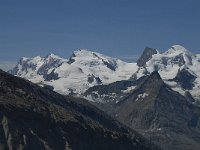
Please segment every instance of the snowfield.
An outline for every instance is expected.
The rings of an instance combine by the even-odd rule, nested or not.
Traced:
[[[145,67],[140,67],[136,73],[136,75],[138,78],[145,75],[146,72],[150,73],[156,70],[158,71],[162,79],[174,90],[178,92],[183,95],[184,95],[186,91],[189,91],[195,99],[200,100],[200,67],[199,54],[196,55],[192,53],[183,47],[179,45],[175,45],[170,48],[170,49],[163,53],[154,54],[151,59],[147,62]],[[181,87],[179,83],[171,80],[175,78],[176,78],[177,74],[183,70],[186,70],[192,75],[196,77],[197,78],[193,81],[194,85],[195,86],[191,89],[185,89]],[[189,80],[185,78],[184,80]]]
[[[132,75],[137,69],[137,64],[133,63],[127,63],[118,59],[109,57],[98,53],[85,50],[78,50],[73,53],[69,60],[60,57],[53,54],[51,54],[43,58],[39,56],[32,58],[22,58],[16,66],[11,72],[13,74],[27,79],[35,83],[45,84],[54,87],[54,90],[62,94],[68,94],[72,92],[77,94],[81,94],[86,91],[90,87],[100,84],[108,84],[116,81],[129,79]],[[46,80],[44,76],[48,75],[51,74],[58,77],[50,80]]]
[[[146,62],[146,63],[143,67],[139,67],[136,63],[128,63],[118,59],[109,57],[101,54],[83,49],[75,51],[69,59],[62,58],[53,54],[50,54],[45,57],[38,56],[33,58],[27,58],[23,57],[15,67],[9,72],[14,75],[19,76],[41,85],[48,85],[52,86],[54,90],[62,94],[70,94],[81,95],[89,88],[96,85],[107,84],[122,80],[127,80],[133,76],[137,79],[148,74],[149,74],[155,70],[157,70],[162,78],[171,88],[180,93],[184,95],[186,91],[190,92],[196,100],[200,100],[200,54],[193,54],[189,51],[183,47],[179,45],[173,45],[170,49],[163,53],[159,53],[152,55],[152,58]],[[183,71],[184,71],[195,79],[191,81],[185,78],[186,82],[192,82],[192,89],[185,89],[177,79],[177,76]],[[127,92],[132,91],[129,89],[123,92]]]

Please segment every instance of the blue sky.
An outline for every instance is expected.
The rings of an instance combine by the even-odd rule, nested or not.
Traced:
[[[128,57],[137,55],[141,53],[145,46],[156,48],[162,51],[167,49],[174,44],[178,44],[182,45],[194,53],[198,53],[200,49],[200,8],[200,0],[124,0],[40,0],[0,0],[0,62],[14,62],[23,56],[31,57],[37,55],[45,55],[50,52],[55,53],[64,57],[68,58],[75,49],[83,48],[88,49],[112,56],[117,57]]]

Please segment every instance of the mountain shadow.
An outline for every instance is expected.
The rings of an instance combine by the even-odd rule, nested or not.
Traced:
[[[45,149],[89,150],[131,150],[135,149],[142,150],[159,149],[134,131],[124,126],[84,100],[67,96],[63,96],[47,88],[42,88],[26,80],[11,75],[0,70],[0,149],[14,149],[41,150]]]

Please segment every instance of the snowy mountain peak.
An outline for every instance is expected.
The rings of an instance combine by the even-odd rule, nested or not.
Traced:
[[[26,61],[30,58],[24,57],[23,57],[19,60],[22,61]]]
[[[79,49],[75,51],[74,51],[71,57],[73,58],[86,59],[94,59],[105,60],[110,61],[117,60],[114,58],[112,58],[99,53],[95,52],[85,49]]]
[[[167,54],[173,54],[177,55],[185,53],[190,54],[191,54],[187,49],[180,45],[173,45],[169,50],[164,53]]]
[[[40,56],[35,56],[37,57],[30,58],[26,57],[22,57],[19,61],[15,68],[19,66],[19,65],[24,66],[24,65],[31,66],[32,64],[32,66],[36,64],[41,61],[42,61],[43,58]]]
[[[60,57],[59,56],[52,53],[49,53],[49,55],[48,53],[44,59],[52,59],[50,58],[55,59],[64,59]]]
[[[198,59],[198,55],[193,55],[192,53],[182,46],[178,45],[174,45],[169,49],[166,52],[162,53],[153,54],[151,58],[146,60],[148,60],[149,61],[144,61],[144,65],[137,65],[140,67],[137,71],[133,76],[133,78],[137,78],[137,79],[143,76],[151,73],[154,71],[158,71],[162,79],[168,84],[175,90],[183,94],[184,96],[185,90],[189,90],[194,98],[200,99],[199,98],[199,94],[198,93],[200,85],[200,75],[199,77],[200,71],[200,62]]]
[[[54,54],[50,53],[46,57],[42,57],[38,56],[33,58],[24,58],[22,63],[18,63],[14,69],[9,72],[14,75],[22,77],[27,79],[35,83],[39,83],[39,84],[52,86],[54,89],[56,91],[63,94],[69,94],[73,93],[80,94],[82,93],[90,87],[95,85],[102,84],[106,84],[121,80],[126,80],[130,78],[132,74],[136,71],[136,64],[132,63],[127,63],[115,58],[113,58],[94,52],[85,49],[81,49],[73,52],[73,53],[69,60],[60,57]]]
[[[80,94],[84,93],[87,89],[96,85],[103,84],[108,84],[117,81],[130,79],[134,79],[134,80],[151,73],[154,71],[158,71],[162,79],[172,85],[174,88],[179,90],[184,94],[184,87],[189,87],[184,85],[184,81],[182,84],[182,79],[187,80],[191,79],[191,85],[189,89],[193,89],[190,92],[194,98],[199,98],[200,76],[200,55],[193,55],[187,50],[183,47],[179,45],[173,45],[170,49],[163,53],[159,53],[158,50],[152,48],[146,47],[142,55],[136,63],[127,63],[118,59],[103,55],[99,53],[90,51],[85,49],[81,49],[74,51],[72,55],[69,60],[60,57],[56,55],[51,53],[44,57],[38,56],[33,58],[29,58],[23,57],[16,66],[13,70],[10,71],[11,74],[25,78],[35,83],[52,86],[54,90],[62,94]]]
[[[186,48],[180,45],[173,45],[172,48],[176,51],[185,51],[183,52],[187,51]]]
[[[95,57],[95,53],[86,49],[77,49],[79,50],[75,50],[72,54],[68,62],[70,64],[74,63],[76,61],[85,61],[83,62],[87,61],[90,61],[95,59],[97,55]]]
[[[93,54],[93,52],[86,49],[79,49],[74,51],[74,55],[77,57],[86,56],[92,56]]]
[[[51,57],[58,56],[53,53],[49,53],[45,56],[47,57]]]
[[[118,66],[117,64],[118,62],[116,61],[122,61],[115,58],[112,58],[99,53],[90,51],[85,49],[79,49],[81,50],[74,51],[68,62],[68,64],[70,64],[75,63],[75,62],[80,64],[84,64],[84,65],[89,67],[96,66],[96,67],[100,65],[105,66],[111,70],[114,71],[116,70]]]

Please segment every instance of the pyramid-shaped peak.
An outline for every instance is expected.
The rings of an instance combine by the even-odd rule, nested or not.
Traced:
[[[147,88],[151,87],[149,88],[153,87],[157,89],[161,87],[160,86],[164,84],[164,82],[161,77],[159,73],[157,72],[159,71],[153,71],[147,78],[143,84],[139,86],[143,87],[141,88],[145,87],[149,87]]]
[[[149,78],[154,78],[162,80],[161,76],[160,75],[158,72],[159,71],[154,71],[150,74]]]
[[[157,72],[159,71],[153,71],[145,80],[143,83],[144,84],[139,85],[139,87],[144,88],[148,88],[152,90],[156,90],[155,89],[151,89],[151,87],[153,87],[157,89],[161,87],[160,86],[164,84],[164,82],[161,77],[159,73]]]
[[[145,48],[142,54],[138,60],[137,63],[138,66],[141,67],[145,65],[147,61],[149,61],[152,57],[153,55],[159,53],[156,49],[148,47],[145,47]]]

